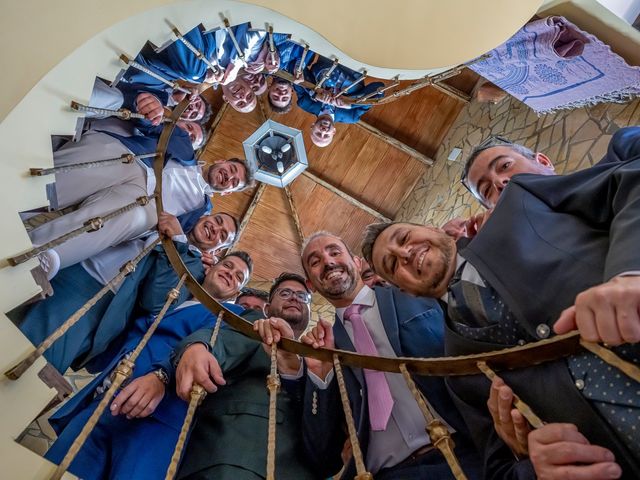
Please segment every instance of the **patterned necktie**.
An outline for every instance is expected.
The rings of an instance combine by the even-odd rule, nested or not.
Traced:
[[[385,430],[393,407],[394,401],[387,381],[384,372],[372,370],[364,369],[364,373],[367,389],[370,423],[372,430],[377,431],[381,431]],[[344,319],[351,323],[353,330],[354,344],[357,352],[360,353],[373,356],[379,356],[373,340],[366,326],[361,314],[366,307],[365,305],[353,304],[345,310]]]

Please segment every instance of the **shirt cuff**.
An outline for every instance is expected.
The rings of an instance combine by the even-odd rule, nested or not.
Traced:
[[[321,379],[311,371],[308,371],[308,375],[310,379],[318,389],[322,390],[326,390],[333,379],[334,373],[333,368],[327,375],[324,380]]]
[[[624,272],[617,275],[615,276],[640,276],[640,271],[626,271],[628,272]]]
[[[299,357],[300,362],[298,371],[294,374],[288,374],[280,373],[281,378],[285,380],[298,380],[303,376],[304,368],[303,362],[301,358]]]
[[[187,237],[184,233],[182,234],[172,236],[172,241],[177,242],[184,243],[188,243]]]

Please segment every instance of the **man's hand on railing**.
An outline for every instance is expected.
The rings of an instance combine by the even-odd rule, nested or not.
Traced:
[[[571,424],[552,423],[531,432],[528,439],[530,458],[539,480],[565,480],[571,478],[586,480],[618,479],[622,473],[620,466],[616,463],[613,453],[609,450],[600,446],[590,444],[588,440],[580,433],[575,425]]]
[[[589,342],[600,342],[615,346],[627,343],[640,343],[640,276],[634,271],[628,275],[619,275],[606,282],[588,289],[577,295],[574,305],[564,310],[554,325],[553,329],[556,334],[562,334],[577,329],[583,339]]]
[[[218,263],[219,259],[213,253],[207,252],[202,252],[202,255],[201,260],[204,268],[205,274],[207,273],[210,268],[214,265]]]
[[[200,385],[209,393],[213,393],[217,391],[217,386],[226,384],[220,367],[216,359],[209,351],[206,345],[202,343],[194,343],[186,348],[180,359],[176,371],[176,391],[178,396],[182,399],[188,402],[190,399],[190,393],[195,382]]]
[[[136,111],[144,116],[154,125],[158,125],[162,122],[164,115],[164,108],[162,104],[155,95],[148,93],[141,93],[136,98]]]
[[[170,214],[166,212],[160,212],[158,219],[158,229],[159,233],[164,235],[169,238],[172,238],[177,235],[183,235],[184,233],[180,224],[178,220],[175,216]]]
[[[124,388],[120,392],[114,399],[110,406],[112,416],[125,415],[127,419],[147,417],[153,413],[165,394],[165,384],[152,372],[140,377],[136,378]]]
[[[280,64],[280,57],[277,51],[271,52],[269,51],[266,56],[265,66],[264,67],[267,73],[272,74],[279,70]]]
[[[494,422],[494,428],[500,437],[519,458],[524,457],[528,455],[528,442],[527,437],[531,429],[529,423],[517,409],[513,408],[514,397],[513,392],[504,382],[501,378],[496,376],[493,380],[487,405]]]
[[[269,346],[280,341],[281,338],[294,339],[294,333],[290,325],[286,321],[281,318],[275,317],[258,320],[253,323],[253,330],[259,333],[265,346],[265,351],[270,355],[270,350]],[[295,354],[279,349],[277,353],[278,369],[280,373],[294,375],[300,370],[301,361],[299,357]]]
[[[325,320],[320,319],[315,327],[301,337],[300,341],[317,349],[322,347],[331,349],[335,348],[333,332],[331,324]],[[326,362],[310,358],[305,358],[308,369],[320,379],[325,380],[328,374],[333,368],[332,362]]]

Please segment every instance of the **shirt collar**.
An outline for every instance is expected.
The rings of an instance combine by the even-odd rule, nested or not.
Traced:
[[[376,298],[374,290],[369,287],[364,285],[358,293],[355,298],[352,304],[357,304],[364,305],[368,307],[374,306]],[[348,307],[341,307],[336,309],[336,314],[341,321],[343,321],[345,312]]]
[[[325,105],[324,107],[318,115],[318,117],[325,115],[329,116],[331,119],[335,121],[335,116],[334,111],[332,107],[328,105]]]
[[[467,261],[460,254],[456,254],[456,264],[454,272],[458,272],[459,268]],[[449,293],[448,290],[439,299],[448,304],[448,297]]]

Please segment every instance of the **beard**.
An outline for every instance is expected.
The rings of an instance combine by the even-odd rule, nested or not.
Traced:
[[[443,284],[448,280],[447,276],[451,266],[454,265],[456,249],[454,240],[443,232],[441,239],[433,244],[438,248],[438,254],[437,258],[439,261],[434,265],[435,262],[431,262],[427,267],[433,270],[433,275],[429,283],[425,286],[425,290],[422,294],[430,296],[434,296],[441,289]]]
[[[323,284],[318,287],[317,288],[320,293],[328,298],[337,299],[341,298],[346,294],[351,292],[357,284],[357,276],[358,276],[353,265],[342,265],[339,267],[326,267],[322,275],[323,277],[332,271],[342,267],[347,274],[345,279],[342,279],[338,282],[332,281],[328,283],[328,285]]]
[[[308,323],[309,319],[308,309],[303,307],[297,312],[286,312],[282,309],[276,312],[269,312],[269,315],[281,318],[289,324],[293,330],[296,336],[300,334],[306,327]]]

